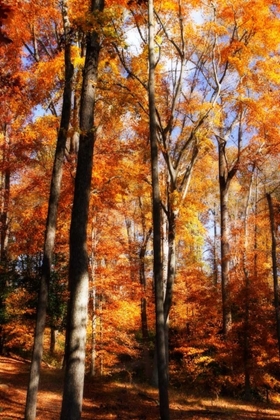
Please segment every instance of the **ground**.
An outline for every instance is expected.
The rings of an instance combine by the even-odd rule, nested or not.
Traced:
[[[153,388],[122,382],[97,380],[87,377],[85,381],[84,403],[82,419],[101,420],[159,420],[159,413],[157,391]],[[280,405],[265,404],[251,405],[238,401],[201,399],[188,397],[182,392],[171,390],[170,394],[171,420],[189,419],[194,420],[273,420],[280,419]],[[1,420],[23,419],[29,368],[30,364],[26,361],[10,357],[0,357],[0,416]],[[37,420],[58,420],[60,415],[63,375],[63,371],[49,367],[43,366],[38,399]]]

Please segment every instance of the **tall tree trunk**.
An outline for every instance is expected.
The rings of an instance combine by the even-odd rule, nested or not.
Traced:
[[[152,202],[153,224],[153,256],[154,258],[153,265],[155,288],[156,322],[156,342],[159,390],[160,412],[161,420],[169,420],[168,372],[166,349],[164,309],[163,282],[162,251],[161,253],[161,227],[162,223],[161,210],[161,204],[159,184],[158,150],[157,143],[157,123],[155,101],[155,73],[154,38],[154,15],[153,0],[148,0],[148,11],[149,15],[148,19],[149,45],[149,115],[150,135],[151,161],[152,185]]]
[[[176,234],[177,220],[179,216],[180,206],[185,200],[187,195],[193,170],[198,154],[198,147],[194,141],[191,152],[191,158],[185,170],[183,180],[178,188],[176,180],[168,182],[167,197],[167,240],[168,244],[167,261],[167,272],[166,287],[164,301],[164,308],[165,330],[167,366],[169,363],[169,314],[172,304],[174,286],[176,275]],[[181,194],[181,199],[177,199],[180,192]]]
[[[96,312],[96,289],[94,285],[93,286],[90,295],[92,304],[91,333],[91,359],[90,370],[90,374],[92,377],[95,376],[96,372]]]
[[[10,170],[9,166],[10,156],[10,143],[9,139],[7,126],[5,125],[3,129],[3,133],[4,141],[3,148],[2,165],[3,167],[1,177],[1,205],[0,228],[0,234],[1,238],[0,243],[1,249],[0,258],[0,262],[5,264],[7,261],[7,256],[8,234],[8,215],[10,196]]]
[[[103,338],[104,334],[103,327],[103,294],[102,294],[98,296],[98,309],[99,315],[98,319],[99,325],[99,343],[100,343],[99,347],[100,351],[99,358],[99,375],[102,376],[103,376],[104,372],[104,365],[103,346]]]
[[[248,240],[249,236],[248,225],[249,207],[252,190],[252,186],[255,167],[253,165],[251,176],[248,194],[246,202],[244,220],[244,239],[243,260],[244,286],[245,291],[244,318],[243,347],[244,378],[245,396],[246,400],[250,400],[251,396],[250,371],[250,339],[249,335],[250,329],[250,276],[248,260]]]
[[[167,269],[167,275],[166,290],[164,304],[164,312],[167,331],[168,331],[168,318],[172,303],[174,283],[175,283],[176,269],[176,230],[177,220],[179,216],[180,206],[185,201],[188,191],[193,171],[198,155],[198,147],[195,139],[192,144],[190,153],[191,157],[186,168],[185,167],[183,180],[179,183],[177,178],[179,174],[171,176],[171,172],[169,168],[170,179],[169,179],[167,191],[167,225],[168,236],[167,240],[168,244]]]
[[[213,244],[213,271],[214,285],[216,289],[218,285],[218,259],[217,254],[218,256],[217,249],[217,236],[218,238],[217,231],[217,227],[216,212],[216,208],[214,203],[213,216],[213,224],[214,222],[213,231],[214,235]]]
[[[278,344],[279,360],[280,358],[280,316],[279,293],[278,275],[277,270],[278,270],[277,263],[277,245],[276,234],[275,221],[273,205],[271,194],[267,193],[266,195],[268,204],[270,221],[271,239],[272,243],[271,247],[272,269],[273,275],[274,297],[274,303],[276,319],[276,329]]]
[[[230,328],[232,320],[231,317],[231,312],[229,294],[229,266],[230,262],[229,241],[229,226],[228,203],[228,193],[230,182],[233,176],[232,172],[230,177],[229,174],[225,153],[226,141],[220,138],[218,143],[219,157],[219,179],[220,201],[220,227],[221,249],[221,277],[222,299],[222,311],[223,333],[226,336]]]
[[[221,275],[222,297],[222,310],[223,332],[226,336],[230,328],[231,322],[231,312],[229,300],[229,257],[230,259],[229,250],[228,225],[228,194],[227,189],[222,179],[220,179],[220,201],[221,223],[220,227],[221,231]]]
[[[171,206],[168,210],[168,228],[167,239],[168,243],[167,262],[167,271],[166,286],[164,296],[164,312],[165,334],[166,355],[167,373],[169,378],[169,313],[171,308],[173,295],[173,290],[175,281],[176,267],[176,229],[176,222],[177,214]]]
[[[5,274],[8,269],[8,238],[9,234],[8,223],[8,217],[10,198],[10,142],[8,134],[8,128],[5,123],[2,130],[3,136],[2,162],[0,194],[1,194],[0,201],[0,248],[0,264],[3,271],[0,277],[0,311],[3,317],[0,321],[0,354],[4,354],[5,336],[5,330],[4,326],[5,320],[5,297],[7,285],[7,280]]]
[[[144,211],[143,211],[141,198],[139,196],[139,204],[141,212],[142,230],[143,239],[140,245],[139,256],[139,278],[142,291],[142,295],[140,304],[141,318],[141,322],[142,338],[143,342],[142,349],[143,354],[144,366],[145,377],[150,380],[150,367],[149,346],[148,339],[149,341],[148,322],[147,309],[146,286],[146,280],[145,257],[148,243],[152,233],[152,227],[147,231]]]
[[[65,82],[63,96],[63,101],[61,119],[54,160],[49,199],[45,236],[42,270],[41,280],[37,307],[36,324],[34,336],[34,343],[30,371],[25,410],[25,420],[35,420],[36,416],[38,385],[39,386],[40,369],[43,351],[43,339],[46,321],[51,268],[53,252],[55,242],[57,215],[63,169],[63,165],[65,149],[71,113],[71,103],[72,85],[73,67],[71,61],[71,49],[70,42],[67,41],[69,29],[67,17],[67,2],[65,0],[63,4],[63,11],[65,26],[66,42],[64,54],[65,66]]]
[[[81,419],[85,365],[85,354],[89,279],[88,266],[87,237],[87,230],[90,196],[93,161],[93,152],[95,136],[94,125],[95,89],[97,81],[97,75],[100,47],[99,36],[95,30],[87,35],[86,55],[81,96],[80,125],[80,139],[77,168],[75,182],[75,188],[70,231],[69,289],[70,293],[67,322],[66,341],[66,365],[61,416],[61,420],[77,420]],[[104,0],[93,0],[91,6],[91,12],[96,13],[104,9]]]
[[[98,239],[97,240],[96,229],[97,222],[96,219],[96,215],[92,219],[91,236],[91,253],[90,257],[91,263],[91,276],[89,297],[91,304],[91,353],[90,374],[92,377],[96,375],[96,337],[97,317],[96,312],[97,300],[95,279],[96,275],[96,258],[95,258]]]
[[[145,264],[145,260],[144,262],[148,242],[152,232],[151,228],[147,233],[143,232],[144,235],[143,242],[141,243],[139,255],[139,272],[140,284],[142,288],[143,295],[141,298],[141,318],[142,334],[143,340],[145,343],[148,339],[148,333],[147,310],[147,300],[145,295],[146,291],[146,283]]]
[[[177,216],[174,210],[170,207],[168,217],[168,249],[167,272],[167,279],[165,296],[164,303],[164,312],[165,322],[168,323],[169,312],[171,307],[172,302],[173,288],[175,280],[176,266],[176,251],[175,247],[176,231],[176,218]]]
[[[226,153],[227,139],[231,132],[233,125],[229,130],[225,129],[226,137],[215,135],[218,142],[219,183],[220,201],[220,230],[221,252],[221,277],[222,299],[222,311],[223,333],[225,337],[230,329],[232,321],[232,317],[230,300],[229,283],[230,254],[229,243],[229,218],[228,203],[229,189],[231,182],[237,171],[240,159],[242,140],[242,124],[243,113],[242,108],[238,117],[239,122],[238,127],[238,141],[236,158],[230,164]],[[221,128],[221,135],[223,131]]]

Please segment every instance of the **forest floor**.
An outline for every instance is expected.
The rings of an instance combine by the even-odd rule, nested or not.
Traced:
[[[101,420],[155,420],[159,419],[159,410],[156,390],[150,387],[127,383],[122,383],[114,381],[94,380],[86,377],[82,419]],[[171,390],[170,395],[171,420],[189,419],[196,420],[257,420],[280,420],[280,405],[272,404],[248,404],[238,401],[221,399],[215,400],[200,398],[191,398],[176,390]],[[0,357],[0,420],[6,420],[23,419],[29,368],[29,362],[16,358]],[[37,420],[58,420],[60,415],[62,389],[63,381],[63,371],[45,366],[42,370],[38,399]]]

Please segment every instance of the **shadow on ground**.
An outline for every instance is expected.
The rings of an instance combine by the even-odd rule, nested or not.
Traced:
[[[82,420],[156,420],[160,418],[157,391],[150,387],[134,384],[97,380],[86,376],[84,394],[84,402]],[[181,420],[185,419],[198,420],[257,420],[280,420],[280,406],[255,405],[242,403],[238,401],[229,401],[221,400],[213,401],[205,399],[189,398],[181,392],[170,390],[170,414],[171,420]],[[28,378],[30,364],[25,361],[4,357],[0,357],[0,420],[8,420],[23,419]],[[56,420],[60,418],[61,400],[63,385],[63,374],[61,370],[43,367],[41,377],[38,399],[37,420]]]

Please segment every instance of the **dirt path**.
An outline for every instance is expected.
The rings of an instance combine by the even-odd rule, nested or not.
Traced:
[[[154,389],[143,388],[123,383],[101,382],[86,378],[85,385],[83,414],[81,419],[102,420],[159,420],[159,410],[157,400],[157,393]],[[197,399],[190,401],[185,396],[171,393],[171,420],[178,420],[190,419],[195,420],[222,420],[226,419],[235,420],[280,420],[280,407],[251,406],[234,402],[225,401],[213,402],[205,400],[201,401]],[[0,357],[0,420],[6,420],[23,419],[29,368],[28,362],[11,358]],[[60,415],[63,375],[62,371],[44,367],[42,371],[38,401],[37,420],[59,420]]]

